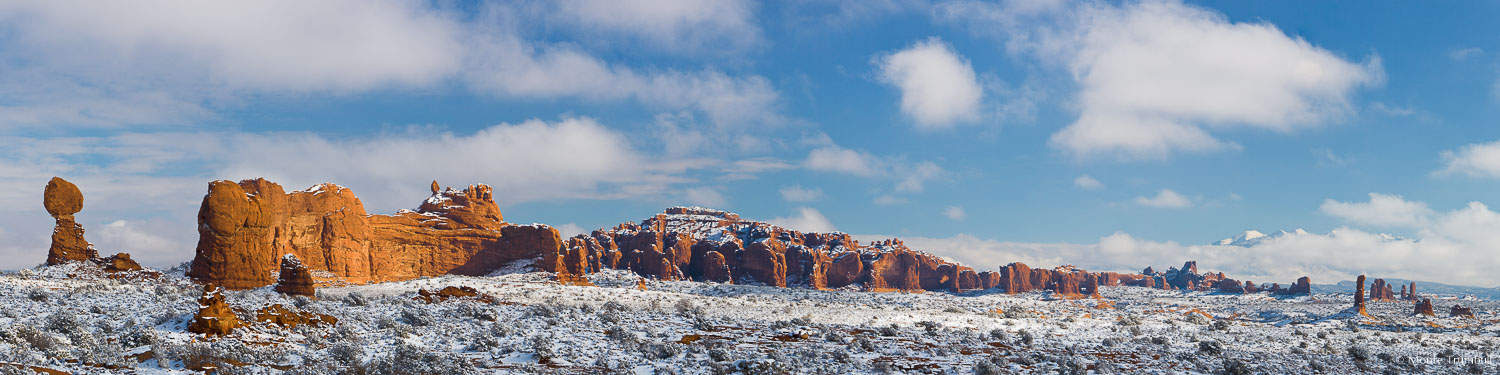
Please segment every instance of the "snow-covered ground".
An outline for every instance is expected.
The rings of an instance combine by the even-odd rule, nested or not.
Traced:
[[[221,373],[394,374],[467,373],[829,373],[1462,373],[1496,373],[1497,302],[1475,300],[1434,300],[1441,317],[1454,302],[1473,307],[1479,319],[1412,317],[1409,302],[1374,302],[1368,319],[1344,312],[1353,298],[1347,293],[1292,298],[1165,291],[1131,287],[1105,287],[1101,299],[1054,299],[1047,293],[1008,295],[993,293],[870,293],[853,290],[827,291],[689,282],[645,281],[625,271],[609,271],[589,276],[597,286],[565,286],[548,281],[548,274],[532,273],[477,277],[448,276],[391,283],[321,289],[317,300],[287,298],[267,289],[227,292],[229,304],[250,311],[275,303],[336,317],[338,324],[286,329],[259,323],[219,339],[184,332],[196,309],[200,288],[170,269],[160,278],[110,279],[84,267],[71,265],[6,273],[0,281],[0,372],[33,367],[72,373],[198,373],[190,369],[217,366]],[[492,299],[461,298],[430,304],[413,299],[419,289],[436,290],[448,286],[471,286]]]

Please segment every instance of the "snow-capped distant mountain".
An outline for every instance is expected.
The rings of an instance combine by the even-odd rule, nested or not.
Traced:
[[[1229,238],[1222,239],[1211,244],[1213,245],[1226,246],[1252,247],[1264,242],[1269,241],[1291,235],[1306,235],[1310,233],[1300,228],[1299,228],[1289,232],[1282,230],[1268,234],[1253,230],[1248,230]],[[1383,233],[1378,233],[1382,241],[1387,242],[1407,240],[1405,237]]]
[[[1279,238],[1289,235],[1304,235],[1309,233],[1304,230],[1299,228],[1291,232],[1280,230],[1274,233],[1267,234],[1254,230],[1248,230],[1232,237],[1223,239],[1213,243],[1214,245],[1223,246],[1230,246],[1251,247],[1262,242]]]

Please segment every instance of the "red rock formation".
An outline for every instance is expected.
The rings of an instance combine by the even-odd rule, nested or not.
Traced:
[[[466,286],[457,287],[453,286],[448,286],[436,291],[431,291],[424,289],[419,289],[418,294],[414,299],[428,303],[434,303],[443,302],[451,299],[466,298],[471,298],[486,301],[493,301],[492,297],[479,293],[477,289]]]
[[[312,298],[316,298],[316,290],[314,281],[310,271],[305,267],[295,255],[288,253],[281,258],[278,277],[278,281],[274,288],[275,291],[285,294],[292,295],[298,295]]]
[[[1396,300],[1393,292],[1391,286],[1384,281],[1384,279],[1377,279],[1372,283],[1368,301],[1394,301]]]
[[[731,275],[731,271],[723,255],[716,251],[710,251],[704,256],[703,276],[703,280],[707,281],[725,283],[732,283],[733,279]]]
[[[244,325],[228,305],[223,294],[223,289],[211,283],[205,285],[204,293],[198,301],[200,308],[187,329],[190,332],[211,335],[227,335],[237,328]]]
[[[1366,309],[1364,290],[1365,292],[1365,275],[1358,275],[1356,283],[1356,290],[1354,294],[1354,305],[1353,307],[1359,315],[1370,316],[1369,315]]]
[[[1433,305],[1430,299],[1424,298],[1422,301],[1416,304],[1414,310],[1413,315],[1435,316]]]
[[[1304,276],[1298,279],[1292,286],[1287,289],[1286,294],[1293,295],[1311,295],[1310,282],[1310,277]]]
[[[1000,268],[1000,284],[1007,294],[1015,294],[1028,292],[1034,289],[1031,283],[1031,277],[1032,271],[1028,266],[1023,263],[1015,262]]]
[[[1409,287],[1405,288],[1407,292],[1403,294],[1402,299],[1410,301],[1417,301],[1419,297],[1417,293],[1417,286],[1415,282],[1411,282]]]
[[[1475,316],[1475,311],[1469,308],[1465,308],[1462,306],[1454,305],[1454,308],[1448,308],[1448,318],[1470,318],[1471,321]]]
[[[1469,308],[1454,304],[1450,309],[1450,317],[1461,317],[1473,319],[1476,318],[1471,308]]]
[[[103,269],[107,272],[113,273],[117,272],[140,271],[144,268],[138,263],[132,260],[129,254],[125,253],[118,253],[112,256],[97,260],[103,265]]]
[[[83,208],[83,196],[76,185],[54,176],[48,183],[44,191],[44,206],[48,212],[56,221],[46,265],[56,265],[71,261],[83,261],[97,258],[97,252],[89,242],[85,240],[83,227],[75,221],[74,215]]]
[[[255,321],[260,322],[273,324],[287,328],[293,328],[303,325],[333,325],[337,323],[337,319],[333,316],[308,312],[296,311],[287,308],[280,304],[275,304],[256,310]]]
[[[1218,282],[1216,288],[1218,291],[1226,293],[1243,294],[1247,292],[1242,283],[1232,279],[1223,279]]]
[[[261,179],[239,181],[212,181],[199,211],[200,242],[188,275],[199,281],[215,283],[231,289],[255,288],[276,282],[272,275],[282,254],[295,254],[307,268],[325,270],[349,283],[396,281],[443,274],[484,275],[511,264],[529,264],[532,268],[561,273],[560,280],[573,280],[578,262],[569,262],[555,228],[539,225],[514,225],[504,222],[488,185],[475,185],[463,190],[438,190],[415,211],[402,211],[393,215],[368,215],[360,201],[350,190],[330,183],[305,190],[286,193],[280,185]]]

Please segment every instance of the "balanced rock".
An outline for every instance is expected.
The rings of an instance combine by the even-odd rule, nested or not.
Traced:
[[[1413,315],[1435,316],[1433,305],[1430,299],[1424,298],[1422,301],[1416,304],[1414,310]]]
[[[83,208],[83,195],[76,185],[55,176],[48,183],[44,191],[44,207],[55,220],[55,226],[46,264],[55,265],[67,262],[91,260],[97,258],[97,252],[84,237],[84,228],[75,221],[74,215]]]
[[[281,258],[278,281],[274,288],[275,291],[289,295],[298,295],[312,298],[316,298],[316,287],[311,273],[294,254],[288,253]]]
[[[349,189],[333,184],[320,184],[309,189],[287,193],[280,185],[261,179],[234,181],[211,182],[198,214],[200,238],[188,277],[234,289],[255,288],[277,283],[272,271],[278,269],[283,254],[294,254],[308,270],[326,270],[342,282],[365,283],[407,280],[420,277],[450,274],[481,276],[517,263],[548,272],[567,272],[562,242],[556,230],[544,225],[516,225],[504,222],[489,186],[474,185],[462,190],[438,189],[414,211],[403,210],[393,215],[367,215],[361,201]]]
[[[203,294],[198,301],[200,309],[195,315],[187,329],[190,332],[211,335],[227,335],[237,328],[243,325],[235,313],[227,303],[223,294],[223,289],[213,284],[206,284]]]

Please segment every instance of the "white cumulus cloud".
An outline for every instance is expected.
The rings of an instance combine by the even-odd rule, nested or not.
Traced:
[[[1088,175],[1081,175],[1073,180],[1075,187],[1087,190],[1098,190],[1103,189],[1106,187],[1103,183]]]
[[[965,219],[967,215],[965,211],[962,207],[956,206],[948,206],[943,210],[943,215],[951,220],[957,221],[961,221]]]
[[[918,128],[933,129],[950,127],[956,123],[976,121],[979,117],[980,103],[983,92],[970,63],[940,39],[933,38],[917,43],[905,49],[875,58],[880,80],[901,90],[900,110],[915,120]]]
[[[755,23],[756,3],[744,0],[699,1],[695,0],[565,0],[557,3],[557,10],[553,15],[564,21],[605,37],[624,35],[640,40],[654,48],[680,53],[695,53],[705,50],[722,50],[730,52],[761,44],[761,30]]]
[[[785,186],[779,189],[782,199],[788,202],[807,202],[817,200],[823,196],[823,191],[819,188],[805,188],[800,185],[794,185],[790,186]]]
[[[794,230],[805,232],[833,232],[838,230],[820,211],[815,209],[806,207],[797,208],[797,213],[791,216],[774,218],[767,221],[771,224]]]
[[[1190,199],[1170,189],[1162,189],[1154,197],[1137,196],[1134,201],[1140,206],[1162,208],[1185,208],[1190,207],[1194,204]]]
[[[1441,174],[1461,174],[1473,177],[1494,178],[1500,178],[1500,141],[1466,145],[1457,150],[1443,151],[1441,155],[1445,162],[1445,167],[1437,172]]]
[[[1354,223],[1377,226],[1390,227],[1418,227],[1426,223],[1435,212],[1424,203],[1409,201],[1400,196],[1375,193],[1369,193],[1370,202],[1342,202],[1329,199],[1325,200],[1319,210],[1325,214],[1341,218]]]

